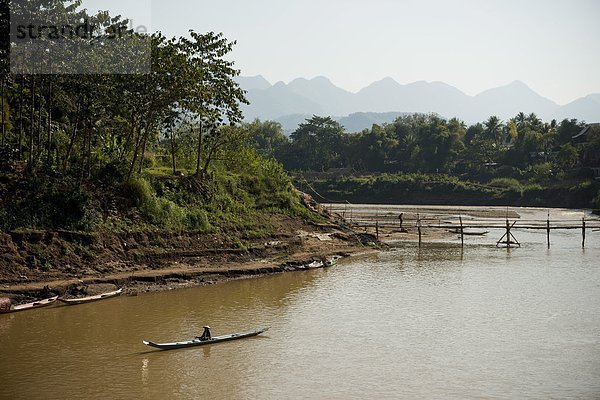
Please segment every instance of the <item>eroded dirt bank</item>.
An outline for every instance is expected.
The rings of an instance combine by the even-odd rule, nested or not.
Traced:
[[[320,261],[326,261],[334,257],[369,251],[373,238],[368,235],[357,235],[335,224],[312,224],[281,216],[274,216],[271,222],[276,234],[264,235],[233,232],[214,234],[151,232],[124,234],[87,234],[68,232],[22,232],[0,233],[0,297],[10,297],[14,303],[27,302],[53,294],[68,295],[92,295],[123,286],[128,294],[216,283],[225,280],[318,267]]]

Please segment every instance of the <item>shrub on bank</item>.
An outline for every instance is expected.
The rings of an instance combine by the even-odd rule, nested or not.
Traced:
[[[523,190],[523,186],[517,179],[513,178],[496,178],[489,181],[489,186],[496,187],[522,194]]]
[[[598,190],[596,197],[592,200],[592,204],[593,212],[596,214],[600,214],[600,190]]]
[[[88,229],[91,222],[90,211],[93,201],[90,193],[74,179],[50,176],[30,176],[15,184],[0,205],[0,228],[6,231],[20,228],[84,230]]]

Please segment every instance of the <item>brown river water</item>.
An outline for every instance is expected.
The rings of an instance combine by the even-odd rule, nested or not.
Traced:
[[[387,252],[344,260],[332,268],[235,281],[213,286],[116,298],[86,305],[60,306],[9,315],[0,315],[0,399],[398,399],[433,398],[437,399],[600,398],[600,233],[589,233],[585,251],[581,247],[581,231],[553,232],[553,248],[547,250],[545,232],[518,232],[522,249],[498,249],[492,245],[503,233],[494,231],[486,238],[469,238],[463,251],[455,240],[427,244],[422,248],[407,242]],[[269,325],[270,331],[258,337],[203,347],[162,352],[142,345],[142,339],[162,342],[187,339],[200,334],[204,324],[211,324],[214,336]]]

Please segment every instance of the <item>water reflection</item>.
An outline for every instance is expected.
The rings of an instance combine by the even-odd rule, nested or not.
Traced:
[[[141,374],[142,382],[142,383],[145,387],[148,383],[149,379],[149,359],[146,358],[142,360]]]

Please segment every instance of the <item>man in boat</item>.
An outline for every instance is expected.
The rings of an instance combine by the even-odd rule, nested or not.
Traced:
[[[204,330],[202,336],[196,338],[202,341],[204,341],[211,340],[212,338],[210,330],[211,329],[210,326],[203,326]]]

